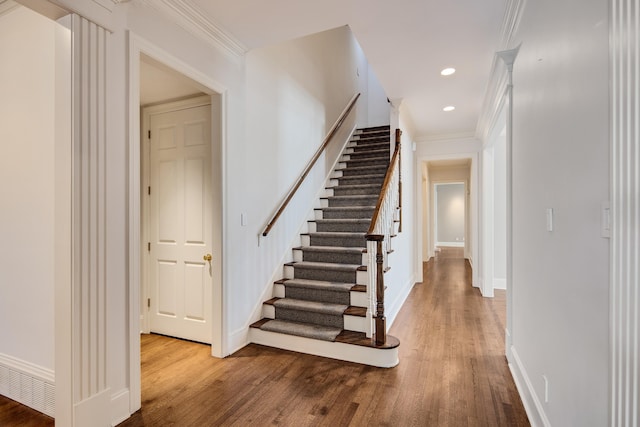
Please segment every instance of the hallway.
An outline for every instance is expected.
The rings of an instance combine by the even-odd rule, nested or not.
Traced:
[[[478,290],[470,286],[471,269],[458,249],[442,248],[434,259],[425,264],[425,283],[416,285],[390,331],[401,340],[399,367],[391,369],[380,369],[253,345],[247,346],[224,360],[210,358],[208,346],[154,335],[142,336],[143,409],[119,426],[175,426],[266,425],[301,426],[314,425],[353,426],[372,425],[419,426],[525,426],[529,424],[504,357],[505,292],[498,291],[494,299],[482,299]],[[2,415],[9,406],[3,397],[0,401],[0,426],[47,425],[16,419],[9,421]]]

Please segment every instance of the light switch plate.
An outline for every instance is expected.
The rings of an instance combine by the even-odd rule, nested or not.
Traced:
[[[547,208],[546,211],[546,225],[548,233],[553,231],[553,208]]]

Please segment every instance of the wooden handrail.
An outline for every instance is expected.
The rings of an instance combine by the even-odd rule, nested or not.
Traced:
[[[396,133],[395,150],[386,173],[380,193],[371,221],[370,226],[366,234],[367,240],[376,240],[368,238],[374,235],[375,228],[386,194],[389,190],[391,180],[393,173],[394,165],[398,160],[398,167],[400,167],[400,159],[401,141],[400,137],[402,132],[397,128]]]
[[[348,105],[345,108],[324,139],[322,144],[318,149],[292,188],[289,192],[277,211],[266,227],[262,234],[262,235],[266,237],[298,189],[334,136],[343,123],[346,118],[351,111],[360,96],[360,93],[356,93],[352,98]]]

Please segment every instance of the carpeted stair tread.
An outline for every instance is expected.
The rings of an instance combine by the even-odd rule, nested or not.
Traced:
[[[368,157],[362,158],[356,158],[346,159],[340,160],[340,163],[347,163],[351,166],[358,166],[368,164],[375,162],[379,162],[378,164],[382,164],[386,163],[388,164],[390,160],[388,155],[383,155],[385,156],[381,156],[366,158]]]
[[[362,248],[351,247],[333,246],[302,246],[293,249],[296,249],[305,251],[328,252],[338,252],[352,254],[361,254],[366,251]]]
[[[376,199],[380,196],[373,194],[366,194],[364,195],[339,195],[323,197],[320,199],[335,200],[363,200]]]
[[[333,342],[342,331],[340,328],[318,325],[289,321],[285,320],[273,319],[263,324],[260,328],[261,330],[299,336],[309,338]]]
[[[334,186],[326,187],[326,189],[334,190],[339,189],[343,190],[347,190],[354,189],[352,190],[361,189],[371,189],[372,193],[378,195],[381,188],[381,184],[375,183],[369,184],[347,184]]]
[[[341,168],[334,169],[343,173],[343,174],[347,172],[351,175],[380,174],[386,174],[387,165],[367,165],[365,166],[352,166]]]
[[[368,155],[374,157],[385,157],[388,161],[389,157],[389,149],[379,148],[374,149],[365,150],[358,152],[353,152],[344,154],[347,155],[353,160],[355,158],[352,156],[356,156],[356,158],[360,158],[362,156]]]
[[[367,194],[363,195],[338,195],[334,196],[322,197],[321,200],[326,200],[327,204],[332,207],[336,206],[369,206],[374,205],[377,203],[379,196],[374,194]]]
[[[320,219],[309,221],[316,224],[316,231],[321,232],[330,232],[332,231],[339,232],[358,231],[356,232],[368,231],[370,220],[369,218],[337,218],[333,219]]]
[[[385,173],[374,173],[370,174],[362,174],[357,176],[357,179],[355,176],[345,175],[339,177],[333,178],[337,180],[342,180],[346,181],[360,179],[369,179],[373,181],[378,179],[382,180],[380,184],[381,184],[385,177]]]
[[[357,271],[362,265],[352,264],[328,263],[318,262],[302,261],[300,262],[295,262],[290,264],[295,268],[301,268],[321,270],[347,271]]]
[[[310,240],[309,245],[312,246],[333,246],[356,247],[366,247],[365,232],[314,232],[302,235],[308,235]]]
[[[369,205],[371,206],[343,206],[331,207],[327,206],[327,207],[316,208],[316,210],[337,211],[359,211],[374,210],[375,206],[373,205]],[[355,218],[350,218],[351,219],[357,219]],[[349,219],[349,218],[345,218],[345,219]]]
[[[342,316],[349,306],[341,304],[329,303],[287,298],[280,298],[272,304],[278,309],[279,308],[324,314],[336,316]]]
[[[370,219],[375,209],[375,206],[366,206],[348,207],[342,206],[344,207],[329,207],[317,208],[318,211],[322,211],[323,219]]]
[[[293,287],[306,289],[323,290],[327,290],[337,292],[350,292],[355,285],[352,283],[335,282],[301,279],[287,279],[282,282],[283,285],[287,287]]]

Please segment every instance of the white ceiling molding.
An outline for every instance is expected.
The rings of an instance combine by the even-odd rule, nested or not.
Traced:
[[[245,54],[248,50],[241,42],[214,23],[192,3],[188,0],[140,0],[144,3],[159,11],[184,29],[199,37],[209,43],[222,48],[227,52],[239,57]]]
[[[0,16],[10,12],[19,6],[17,3],[12,0],[0,0]]]
[[[504,98],[508,82],[507,68],[496,51],[493,60],[490,77],[487,87],[480,115],[476,129],[475,136],[483,142],[483,145],[487,141],[489,133],[496,121],[505,101]],[[526,5],[526,0],[508,0],[501,31],[501,35],[500,52],[512,48],[513,39],[519,25],[523,11]]]
[[[508,0],[503,21],[501,32],[501,41],[500,50],[506,50],[514,46],[511,46],[513,37],[520,23],[521,16],[526,4],[526,0]]]

